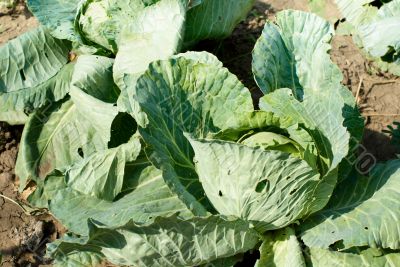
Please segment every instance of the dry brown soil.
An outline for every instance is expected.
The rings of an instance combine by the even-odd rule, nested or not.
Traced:
[[[357,98],[362,112],[366,120],[366,130],[363,143],[368,150],[376,156],[378,160],[385,160],[393,158],[398,151],[390,143],[390,138],[381,132],[395,121],[400,121],[400,85],[400,79],[386,73],[381,73],[373,68],[354,44],[351,37],[337,36],[333,39],[332,58],[342,69],[344,76],[343,83],[348,86]],[[18,205],[10,201],[0,197],[0,252],[3,256],[2,266],[34,266],[48,263],[43,257],[46,242],[53,240],[59,236],[62,227],[49,215],[32,216],[26,215]],[[306,0],[259,0],[246,21],[239,25],[232,36],[221,42],[205,41],[198,45],[196,49],[209,51],[217,55],[232,72],[237,75],[252,92],[255,103],[260,95],[251,73],[251,52],[256,40],[260,35],[266,19],[272,19],[277,11],[289,8],[294,9],[307,10]],[[14,173],[14,169],[22,127],[10,126],[0,122],[0,194],[23,203],[25,196],[18,193],[18,180]],[[0,11],[0,45],[38,25],[36,20],[22,5],[18,5],[14,10]],[[332,18],[339,17],[334,5],[329,3],[326,15],[329,20],[334,22]]]

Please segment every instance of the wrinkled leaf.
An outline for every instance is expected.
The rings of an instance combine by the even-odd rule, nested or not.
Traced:
[[[79,40],[75,33],[74,28],[74,22],[77,11],[81,0],[27,0],[27,4],[29,9],[35,16],[39,21],[40,23],[50,29],[52,35],[59,39],[65,39],[73,41]]]
[[[315,248],[310,248],[310,260],[313,267],[352,267],[356,266],[375,267],[397,267],[400,260],[400,253],[383,253],[375,249],[370,249],[362,251],[358,254],[354,253],[355,252],[346,253],[327,250]]]
[[[305,267],[306,265],[302,253],[302,249],[293,229],[288,227],[277,231],[267,233],[260,248],[260,261],[259,259],[254,267]]]
[[[190,141],[196,153],[195,162],[200,181],[210,201],[219,213],[225,215],[233,215],[253,223],[259,232],[282,228],[292,223],[313,211],[314,201],[319,201],[314,196],[320,181],[318,172],[314,170],[303,160],[293,157],[288,154],[277,151],[268,151],[258,148],[253,148],[229,142],[208,140],[191,140]]]
[[[188,205],[192,206],[200,212],[204,209],[197,204],[197,200],[206,200],[204,193],[194,169],[192,148],[183,133],[188,132],[200,137],[205,137],[209,133],[218,131],[236,123],[236,119],[234,115],[253,110],[252,100],[248,91],[235,76],[231,74],[224,68],[187,59],[183,57],[164,61],[153,62],[147,71],[135,83],[135,95],[141,108],[146,114],[149,122],[146,128],[139,129],[141,134],[146,142],[153,147],[154,153],[151,158],[162,170],[169,173],[165,176],[167,182]]]
[[[182,217],[189,216],[191,214],[177,196],[171,192],[164,182],[161,172],[153,167],[147,167],[149,162],[138,162],[132,164],[126,174],[125,179],[131,179],[130,186],[127,190],[126,194],[113,202],[102,200],[92,196],[86,195],[70,189],[59,190],[50,202],[50,210],[71,232],[82,235],[88,235],[87,220],[90,218],[109,227],[121,226],[131,220],[138,223],[145,223],[153,219],[158,216],[168,216],[180,212]]]
[[[237,0],[233,1],[229,0],[203,0],[202,3],[189,10],[187,16],[185,35],[185,42],[187,45],[191,45],[201,40],[208,39],[222,39],[228,37],[233,31],[235,27],[240,21],[244,19],[247,14],[251,9],[255,1],[253,0]]]
[[[370,177],[363,177],[355,174],[338,185],[327,207],[307,220],[301,225],[302,231],[302,239],[306,245],[311,247],[326,248],[337,242],[346,248],[357,246],[379,247],[395,249],[400,249],[400,232],[397,219],[400,215],[400,208],[398,202],[400,195],[399,189],[400,187],[400,161],[396,160],[387,163],[377,165],[372,171]]]
[[[9,42],[0,48],[0,112],[23,111],[32,112],[32,110],[40,107],[49,102],[57,101],[61,99],[68,93],[70,86],[70,82],[73,71],[74,63],[68,64],[68,54],[70,46],[67,42],[53,38],[42,26],[32,31],[28,32]]]
[[[113,264],[140,266],[169,266],[173,267],[186,266],[197,266],[220,258],[224,258],[245,252],[253,248],[258,243],[259,237],[257,233],[249,227],[248,223],[242,221],[237,219],[225,219],[218,216],[214,216],[184,220],[179,219],[174,216],[165,218],[159,217],[155,219],[154,223],[144,226],[140,226],[130,222],[124,226],[113,229],[108,229],[93,224],[90,234],[90,243],[101,247],[101,251]]]
[[[96,153],[73,165],[66,173],[66,180],[69,187],[84,194],[106,200],[111,201],[122,191],[125,174],[125,167],[126,163],[135,161],[141,151],[141,145],[139,139],[135,136],[127,143],[117,147]]]

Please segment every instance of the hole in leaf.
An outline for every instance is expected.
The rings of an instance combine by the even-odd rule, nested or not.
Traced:
[[[329,246],[330,249],[338,251],[336,250],[339,250],[344,249],[345,247],[342,239],[340,240],[338,240]]]
[[[297,189],[294,189],[288,194],[293,195],[297,190]]]
[[[370,229],[368,227],[364,227],[365,231],[366,230]]]
[[[48,55],[46,51],[44,54],[47,59],[48,57]]]
[[[260,253],[258,249],[254,249],[247,252],[243,255],[242,261],[239,262],[235,264],[235,267],[244,267],[253,266],[255,265],[257,260],[260,259]]]
[[[376,7],[379,8],[386,3],[393,1],[391,0],[376,0],[372,2],[371,1],[371,5]]]
[[[112,123],[111,128],[111,138],[108,144],[109,149],[110,148],[114,148],[119,146],[120,145],[128,142],[137,129],[137,124],[135,120],[132,116],[127,113],[119,113],[116,117]]]
[[[221,190],[219,190],[219,196],[222,197],[223,195]]]
[[[82,150],[82,148],[78,148],[78,151],[77,151],[80,157],[84,158],[83,148]]]
[[[26,81],[25,73],[24,72],[22,68],[19,72],[20,72],[21,79],[24,81]]]
[[[262,180],[264,181],[260,181],[257,185],[255,190],[257,193],[261,193],[265,188],[267,184],[267,180]]]

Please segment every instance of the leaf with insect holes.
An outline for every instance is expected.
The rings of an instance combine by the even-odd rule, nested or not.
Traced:
[[[69,187],[58,191],[50,201],[49,209],[71,232],[81,235],[88,235],[87,221],[90,218],[109,227],[119,226],[126,223],[130,220],[140,223],[146,223],[153,220],[156,216],[168,216],[179,213],[182,218],[191,217],[192,214],[177,196],[168,187],[163,179],[161,171],[155,168],[147,161],[138,160],[140,161],[126,162],[127,170],[124,175],[124,180],[130,180],[130,184],[124,184],[123,191],[119,198],[112,201],[103,200],[96,197],[76,191]]]
[[[381,266],[396,267],[400,261],[400,253],[392,252],[385,252],[375,248],[363,249],[355,248],[348,251],[339,252],[337,251],[325,249],[311,248],[309,252],[309,258],[308,263],[315,267],[323,267],[338,266],[343,267],[366,266],[370,267]]]
[[[254,148],[243,145],[225,141],[193,139],[188,137],[195,152],[196,171],[208,198],[215,208],[220,214],[236,216],[252,223],[259,232],[278,229],[284,227],[313,212],[320,200],[318,188],[320,181],[320,174],[314,170],[303,160],[279,151],[266,151],[262,148]]]
[[[151,157],[152,161],[166,173],[165,178],[167,182],[182,198],[186,200],[188,205],[203,213],[204,209],[197,200],[204,200],[203,204],[208,205],[205,195],[194,169],[193,159],[194,153],[188,141],[184,136],[184,132],[192,133],[200,137],[204,137],[213,132],[228,128],[237,123],[238,118],[234,115],[254,111],[250,94],[237,78],[226,69],[221,67],[218,61],[203,61],[188,59],[185,55],[168,60],[157,61],[150,64],[149,68],[134,84],[134,94],[141,109],[146,115],[148,120],[148,126],[139,130],[144,140],[153,147],[154,151]]]
[[[101,247],[101,251],[108,259],[112,263],[120,265],[145,266],[196,266],[208,263],[221,258],[226,258],[238,254],[243,253],[255,247],[259,241],[259,235],[255,230],[251,229],[248,223],[239,219],[218,216],[196,217],[186,220],[179,219],[175,216],[169,217],[157,217],[152,224],[140,225],[130,222],[125,225],[114,228],[106,228],[98,224],[92,224],[88,243]]]
[[[353,174],[349,178],[338,184],[332,197],[326,208],[308,219],[300,225],[301,230],[301,238],[307,246],[319,248],[327,248],[338,242],[345,248],[369,246],[396,249],[400,249],[400,243],[399,239],[400,233],[396,217],[400,216],[398,199],[400,196],[400,160],[394,160],[386,163],[376,165],[369,177]]]

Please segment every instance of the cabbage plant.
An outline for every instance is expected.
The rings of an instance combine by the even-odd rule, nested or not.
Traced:
[[[335,0],[339,9],[346,20],[347,28],[350,28],[350,32],[354,37],[357,44],[364,49],[370,59],[376,61],[377,66],[385,71],[389,71],[396,75],[400,75],[400,33],[398,29],[400,28],[400,0],[379,1],[382,5],[379,9],[372,3],[378,1],[369,0]]]
[[[69,230],[64,236],[47,246],[47,255],[53,259],[56,266],[95,266],[105,260],[120,266],[233,266],[242,261],[244,254],[250,251],[260,251],[256,266],[392,266],[400,261],[398,229],[400,162],[396,160],[377,165],[366,177],[358,173],[353,158],[363,132],[363,123],[351,92],[341,84],[342,73],[329,57],[333,27],[319,16],[303,12],[289,10],[278,13],[276,23],[268,22],[253,51],[253,74],[264,96],[259,100],[259,109],[254,108],[249,90],[214,56],[205,52],[187,52],[151,62],[143,72],[123,75],[124,88],[121,93],[113,82],[116,61],[99,55],[78,55],[75,59],[61,57],[65,53],[49,51],[44,58],[60,56],[59,63],[28,69],[33,72],[48,68],[48,75],[68,75],[68,84],[58,83],[50,78],[43,86],[43,92],[68,85],[67,95],[35,109],[28,119],[22,137],[16,170],[23,189],[29,181],[36,183],[36,190],[27,199],[34,207],[47,209]],[[22,89],[27,80],[16,72],[16,86]],[[23,75],[38,83],[47,76],[31,75],[26,71]],[[57,41],[47,32],[42,32],[46,39]],[[69,51],[60,40],[59,51]],[[33,94],[30,100],[33,106],[38,98]]]
[[[86,78],[94,80],[104,71],[111,71],[116,86],[112,85],[112,80],[105,79],[105,86],[117,94],[126,87],[123,80],[125,74],[139,74],[145,70],[150,62],[159,59],[165,59],[172,55],[189,48],[200,40],[226,38],[246,15],[253,5],[254,0],[240,0],[236,1],[224,0],[135,0],[126,1],[106,0],[27,0],[29,8],[40,22],[42,26],[15,39],[0,48],[0,120],[13,124],[23,124],[31,113],[39,108],[63,99],[71,89],[76,80]],[[77,60],[77,56],[84,56],[85,60]]]

